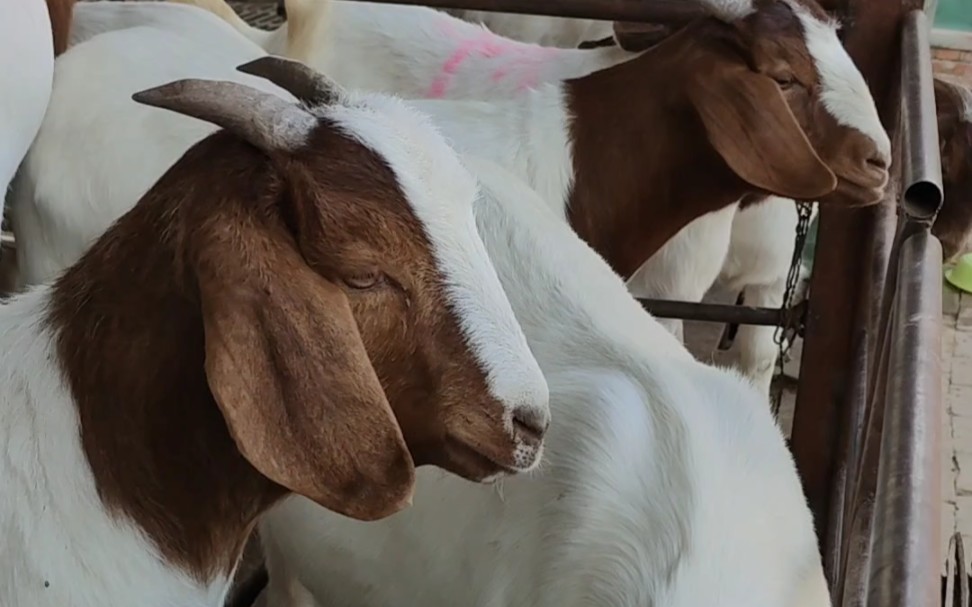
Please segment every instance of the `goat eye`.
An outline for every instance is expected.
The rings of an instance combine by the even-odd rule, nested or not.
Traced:
[[[785,90],[790,88],[796,84],[796,80],[791,76],[774,76],[773,78],[780,87]]]
[[[346,276],[342,279],[350,288],[354,289],[363,290],[372,288],[383,282],[383,274],[377,271]]]

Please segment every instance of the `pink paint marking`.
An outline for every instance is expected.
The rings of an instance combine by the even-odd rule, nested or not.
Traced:
[[[453,52],[443,64],[439,74],[435,77],[426,93],[426,97],[436,99],[444,97],[463,64],[472,56],[488,59],[495,59],[504,56],[512,56],[506,64],[495,69],[489,76],[493,82],[500,82],[514,71],[519,75],[517,91],[520,92],[534,88],[539,84],[541,68],[548,58],[557,53],[558,49],[549,48],[512,41],[482,28],[475,36],[459,39],[456,47]],[[457,30],[452,22],[442,22],[442,32],[448,38],[456,39]]]
[[[433,81],[427,93],[427,97],[435,99],[442,98],[445,94],[449,84],[453,79],[460,66],[476,49],[478,45],[478,40],[474,39],[468,39],[459,45],[453,53],[446,61],[443,65],[440,73]]]
[[[496,83],[504,79],[509,72],[510,71],[508,66],[504,66],[497,69],[492,72],[491,76],[491,80]]]

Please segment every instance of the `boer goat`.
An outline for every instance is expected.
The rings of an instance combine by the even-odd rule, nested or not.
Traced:
[[[390,519],[367,525],[341,520],[300,497],[287,500],[262,520],[261,535],[271,557],[271,587],[307,588],[320,604],[335,607],[449,606],[482,604],[557,607],[588,605],[755,607],[828,607],[830,602],[809,511],[791,457],[761,395],[736,373],[703,365],[631,299],[622,280],[521,181],[492,162],[466,154],[463,160],[479,180],[483,194],[475,206],[477,225],[531,347],[550,385],[554,422],[548,435],[545,464],[529,478],[507,478],[498,491],[462,482],[434,470],[420,471],[414,507]],[[290,607],[278,595],[271,591],[269,606]]]
[[[190,147],[145,195],[52,284],[21,294],[0,307],[0,480],[6,498],[0,501],[0,605],[29,607],[175,605],[220,607],[243,545],[260,515],[292,491],[346,517],[371,521],[399,511],[412,500],[416,466],[433,464],[477,482],[535,468],[549,419],[548,389],[477,233],[472,205],[478,194],[475,181],[427,120],[390,97],[346,94],[301,65],[249,66],[303,94],[306,104],[238,83],[186,79],[134,94],[139,102],[175,111],[198,132],[203,121],[225,128]],[[55,69],[69,80],[75,58],[119,35],[140,37],[137,28],[105,35],[67,51]]]
[[[972,91],[965,85],[938,78],[934,81],[941,155],[944,196],[942,208],[932,227],[932,233],[941,240],[945,259],[951,261],[972,248]]]

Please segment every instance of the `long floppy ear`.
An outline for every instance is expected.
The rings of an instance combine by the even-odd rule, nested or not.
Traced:
[[[209,387],[243,456],[265,477],[336,512],[361,520],[372,520],[393,514],[410,503],[416,471],[405,441],[363,345],[344,293],[305,265],[287,234],[240,222],[197,248],[196,266],[205,334],[206,370]]]
[[[718,68],[692,80],[689,85],[689,96],[703,124],[710,143],[739,177],[756,187],[778,196],[803,200],[814,200],[833,191],[837,184],[837,178],[816,153],[786,102],[778,86],[769,78],[755,73],[742,66],[720,64]]]

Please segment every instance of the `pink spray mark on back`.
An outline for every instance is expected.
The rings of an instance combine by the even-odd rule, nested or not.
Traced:
[[[534,88],[539,84],[541,66],[559,49],[541,47],[517,42],[499,36],[485,29],[481,29],[474,36],[464,36],[451,20],[443,20],[440,30],[445,37],[457,42],[455,49],[445,62],[427,90],[426,97],[436,99],[445,97],[449,87],[465,62],[472,56],[489,59],[501,57],[505,55],[511,57],[509,62],[494,69],[490,74],[491,82],[498,83],[514,72],[520,76],[516,91],[520,92]]]

